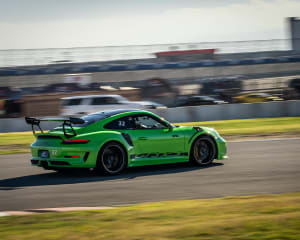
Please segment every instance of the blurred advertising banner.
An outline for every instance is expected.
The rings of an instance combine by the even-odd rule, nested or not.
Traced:
[[[83,86],[87,85],[91,83],[91,74],[87,73],[89,74],[69,74],[64,76],[64,83],[77,83],[79,85]]]

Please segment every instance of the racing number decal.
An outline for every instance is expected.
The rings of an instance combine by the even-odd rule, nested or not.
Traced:
[[[53,150],[51,151],[53,156],[56,156],[57,154],[57,150]]]
[[[118,121],[118,126],[121,127],[125,127],[125,121]]]

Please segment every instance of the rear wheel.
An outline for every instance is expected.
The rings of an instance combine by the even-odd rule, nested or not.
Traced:
[[[101,150],[98,156],[96,167],[96,171],[109,175],[115,175],[120,173],[126,168],[127,164],[127,155],[122,145],[116,142],[111,142],[107,144],[106,144]]]
[[[207,136],[201,136],[195,140],[192,146],[190,154],[190,162],[191,162],[196,165],[201,166],[205,166],[210,165],[213,161],[216,155],[216,146],[214,140]]]

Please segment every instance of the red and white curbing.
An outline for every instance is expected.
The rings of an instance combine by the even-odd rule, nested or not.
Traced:
[[[99,210],[110,209],[114,209],[114,207],[64,207],[62,208],[48,208],[36,209],[32,209],[20,211],[4,211],[0,212],[0,217],[11,216],[32,215],[31,214],[43,213],[62,212],[76,211],[89,210]]]

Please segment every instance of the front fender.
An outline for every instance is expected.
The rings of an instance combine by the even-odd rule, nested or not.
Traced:
[[[188,137],[188,141],[187,146],[189,151],[192,146],[193,142],[200,136],[205,134],[211,136],[212,138],[212,136],[209,130],[207,129],[209,128],[203,127],[193,127],[194,131],[192,135]]]
[[[216,159],[220,160],[225,159],[227,158],[226,153],[227,149],[226,148],[226,143],[225,139],[222,138],[215,129],[206,127],[203,127],[199,128],[195,127],[195,132],[189,139],[187,145],[187,150],[189,155],[194,142],[199,136],[204,135],[210,136],[214,141],[216,145],[217,150],[217,154]]]

